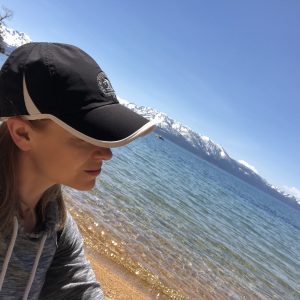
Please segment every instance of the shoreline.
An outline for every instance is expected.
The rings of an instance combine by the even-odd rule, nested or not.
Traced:
[[[84,248],[86,256],[92,267],[98,281],[104,293],[106,300],[134,300],[138,299],[142,300],[161,299],[168,299],[163,297],[148,290],[141,280],[135,276],[111,261],[107,258],[98,254],[94,253],[92,249],[85,245],[85,248]]]
[[[92,215],[78,206],[69,196],[66,200],[68,210],[71,214],[76,222],[83,238],[84,244],[84,249],[86,257],[90,262],[96,276],[97,280],[101,286],[106,300],[134,300],[138,299],[145,300],[153,299],[160,300],[170,299],[187,300],[189,298],[166,286],[156,277],[152,274],[148,273],[147,269],[144,269],[137,263],[128,258],[121,257],[118,252],[122,252],[122,249],[110,248],[107,246],[111,244],[115,245],[113,240],[103,231],[99,228]]]

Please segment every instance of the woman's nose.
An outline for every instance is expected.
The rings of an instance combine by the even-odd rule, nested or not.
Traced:
[[[94,155],[96,159],[106,160],[110,160],[111,159],[113,155],[111,150],[112,149],[108,148],[101,147],[96,150],[95,155]]]

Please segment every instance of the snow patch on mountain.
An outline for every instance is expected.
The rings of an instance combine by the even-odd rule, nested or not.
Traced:
[[[9,28],[3,25],[2,26],[2,34],[3,40],[5,44],[5,54],[8,55],[16,48],[24,44],[28,43],[32,42],[31,41],[30,37],[26,34],[22,32]]]
[[[239,160],[238,162],[246,167],[252,171],[257,174],[259,174],[257,170],[254,166],[251,165],[247,162],[243,160]]]
[[[290,195],[294,196],[299,204],[300,204],[300,189],[299,189],[295,187],[291,187],[285,186],[282,188],[283,190],[286,194],[286,195]]]

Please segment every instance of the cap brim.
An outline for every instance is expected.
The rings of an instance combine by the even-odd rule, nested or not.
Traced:
[[[66,114],[54,117],[49,114],[49,118],[75,136],[88,142],[98,146],[111,148],[123,146],[129,143],[139,137],[147,134],[154,130],[156,122],[155,120],[150,121],[124,106],[120,104],[111,104],[113,105],[102,106],[94,109],[88,112],[82,112],[71,114]]]
[[[23,115],[23,117],[30,120],[41,119],[50,119],[75,136],[90,143],[98,146],[111,148],[115,147],[119,147],[127,144],[139,137],[149,133],[155,129],[156,120],[150,121],[124,106],[119,103],[99,106],[87,111],[88,110],[82,109],[81,111],[65,114],[55,115],[57,114],[45,114],[39,111],[32,100],[28,92],[26,84],[25,77],[23,77],[23,91],[26,108],[30,115]]]

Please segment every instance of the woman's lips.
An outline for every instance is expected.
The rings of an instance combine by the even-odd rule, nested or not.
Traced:
[[[101,170],[102,169],[97,169],[99,170],[85,170],[86,173],[93,176],[98,176],[100,174]]]

